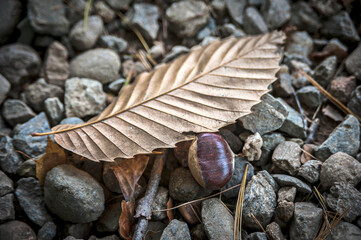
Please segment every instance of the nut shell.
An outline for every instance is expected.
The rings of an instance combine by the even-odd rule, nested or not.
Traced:
[[[216,190],[221,188],[225,186],[231,178],[233,174],[234,166],[234,155],[232,151],[226,141],[219,135],[212,133],[203,133],[199,134],[193,142],[190,148],[188,158],[188,164],[193,176],[196,180],[201,186],[211,190]]]

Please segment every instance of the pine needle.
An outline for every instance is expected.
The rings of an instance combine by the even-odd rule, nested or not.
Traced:
[[[259,226],[264,233],[267,234],[267,233],[261,224],[258,220],[254,215],[255,214],[251,213],[251,216],[253,219]]]
[[[300,69],[297,70],[303,75],[316,87],[317,87],[322,94],[327,97],[328,101],[329,100],[342,111],[346,114],[351,114],[355,116],[359,121],[360,127],[361,125],[361,118],[354,113],[348,108],[344,105],[338,100],[334,97],[328,92],[320,85],[310,76],[302,70]]]
[[[137,28],[134,27],[129,21],[122,13],[118,11],[117,14],[121,19],[121,20],[127,24],[130,29],[134,32],[143,46],[147,53],[150,53],[150,49],[146,41],[142,35]]]
[[[236,207],[235,217],[234,226],[234,240],[241,240],[242,222],[243,203],[244,197],[244,193],[246,185],[246,182],[248,170],[248,163],[245,168],[244,173],[242,180],[241,185],[238,196]]]
[[[91,3],[92,5],[92,0],[87,0],[86,6],[84,10],[83,30],[85,31],[87,30],[88,20],[89,15],[90,11]]]

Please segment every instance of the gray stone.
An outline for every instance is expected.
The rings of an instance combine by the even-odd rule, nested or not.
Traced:
[[[14,188],[13,187],[13,183],[11,179],[7,177],[7,176],[4,172],[0,171],[0,196],[3,196],[9,193],[13,192]]]
[[[103,21],[102,21],[101,17],[100,17],[96,15],[94,16],[90,16],[88,19],[86,30],[84,28],[84,21],[82,20],[75,24],[70,32],[69,37],[71,43],[74,48],[79,51],[84,51],[89,49],[93,47],[104,29]]]
[[[321,104],[322,100],[322,95],[320,91],[314,86],[306,86],[304,87],[303,87],[296,92],[301,104],[303,104],[307,107],[312,108],[316,108]]]
[[[297,172],[301,165],[300,159],[301,157],[301,153],[302,153],[301,149],[297,143],[290,141],[286,141],[284,142],[279,144],[275,149],[272,156],[272,161],[274,165],[287,172],[292,175],[296,175]]]
[[[289,202],[293,202],[295,200],[296,192],[296,188],[294,187],[284,187],[280,188],[277,194],[278,196],[278,202],[286,201]]]
[[[38,240],[51,240],[55,238],[56,234],[57,227],[56,226],[53,222],[47,222],[42,226],[38,232],[37,239]]]
[[[9,99],[4,102],[4,103],[1,110],[3,118],[12,126],[16,126],[16,124],[20,124],[25,122],[27,121],[36,115],[32,110],[31,108],[26,105],[23,101],[15,99]]]
[[[25,95],[26,101],[34,110],[39,112],[44,110],[44,103],[47,98],[56,97],[62,100],[64,95],[64,90],[59,86],[51,84],[46,83],[43,78],[38,80],[38,81],[34,83],[29,85],[29,86],[25,91]]]
[[[311,52],[312,52],[313,48],[313,41],[312,39],[307,32],[303,31],[299,31],[294,33],[289,37],[289,41],[286,47],[286,56],[291,59],[300,60],[307,63],[308,57]]]
[[[234,153],[237,153],[242,149],[243,143],[239,138],[239,137],[235,135],[232,131],[226,128],[220,128],[219,131],[220,135],[226,140],[229,146]]]
[[[1,239],[16,240],[36,240],[36,235],[34,231],[32,230],[30,226],[23,222],[15,220],[16,221],[10,221],[0,225],[0,233]]]
[[[157,210],[166,209],[169,196],[169,193],[167,189],[163,187],[159,187],[156,195],[154,200],[152,204],[152,211]],[[161,220],[167,218],[167,214],[164,210],[163,212],[152,212],[152,220]]]
[[[268,239],[266,233],[262,232],[254,232],[250,234],[249,234],[246,239],[249,240],[266,240]]]
[[[324,1],[314,0],[309,1],[311,2],[312,7],[316,9],[318,12],[325,16],[330,16],[334,15],[342,9],[342,5],[337,1],[333,0],[326,0]]]
[[[202,220],[205,230],[208,239],[213,240],[223,239],[226,240],[233,240],[233,229],[234,221],[233,217],[224,206],[219,199],[215,198],[211,198],[206,200],[202,202],[202,211],[201,209]]]
[[[66,12],[67,17],[70,24],[72,26],[79,21],[83,19],[83,14],[85,10],[87,3],[87,1],[85,0],[69,0],[66,5],[67,5]],[[91,5],[89,12],[90,10],[89,14],[91,14],[93,9]]]
[[[44,187],[45,202],[50,211],[57,215],[64,220],[76,223],[86,223],[98,219],[104,210],[104,195],[103,190],[99,183],[87,173],[78,169],[71,165],[59,165],[48,172],[46,176]]]
[[[7,194],[3,196],[0,196],[0,221],[3,222],[11,220],[15,220],[15,216],[14,201],[14,195],[12,194]]]
[[[286,223],[288,223],[291,219],[293,217],[294,211],[294,204],[293,202],[283,201],[278,201],[278,204],[276,210],[277,216],[278,218]]]
[[[0,166],[3,171],[9,174],[15,174],[17,170],[22,163],[22,160],[19,154],[15,150],[13,145],[12,140],[9,136],[2,134],[0,134]]]
[[[157,36],[159,29],[158,18],[160,17],[160,13],[158,7],[155,5],[147,3],[138,3],[133,5],[133,8],[128,11],[126,15],[132,25],[136,26],[147,39],[155,40]]]
[[[288,115],[285,121],[282,126],[279,130],[287,134],[292,137],[296,137],[298,138],[305,139],[307,135],[306,132],[304,125],[304,122],[302,118],[301,114],[287,104],[283,99],[279,98],[277,98],[286,108],[288,112]]]
[[[266,230],[268,237],[272,240],[283,240],[287,239],[283,236],[281,229],[281,227],[276,222],[272,222],[272,223],[267,225]]]
[[[283,73],[279,75],[279,79],[273,85],[273,93],[275,96],[282,97],[288,97],[292,95],[294,91],[293,86],[292,88],[292,83],[294,79],[295,78],[291,75],[287,73]]]
[[[361,44],[359,44],[359,45],[347,58],[345,62],[346,70],[350,73],[357,77],[359,79],[361,79]]]
[[[129,6],[132,1],[133,0],[106,0],[107,3],[115,10],[127,10]]]
[[[65,112],[67,117],[83,117],[95,115],[100,113],[104,109],[106,102],[106,96],[102,88],[102,84],[98,81],[82,78],[72,78],[67,80],[65,86]]]
[[[262,98],[263,101],[252,108],[252,114],[247,115],[241,118],[240,119],[244,127],[254,133],[258,132],[258,133],[262,135],[266,133],[271,132],[280,128],[283,124],[287,116],[287,109],[277,100],[269,94],[265,94]]]
[[[52,219],[45,207],[43,190],[38,180],[31,178],[24,178],[20,179],[17,183],[17,187],[15,193],[21,207],[31,221],[40,226],[44,225],[47,221],[52,221]]]
[[[31,157],[35,157],[40,154],[44,153],[47,143],[47,136],[32,137],[30,133],[34,133],[51,132],[48,121],[44,112],[42,112],[25,123],[19,124],[14,128],[13,133],[14,133],[13,140],[13,144],[16,149],[21,151]]]
[[[128,47],[128,42],[122,38],[116,36],[108,35],[104,35],[106,36],[101,36],[99,39],[99,45],[105,48],[109,48],[113,50],[118,53],[122,53],[126,51]]]
[[[321,223],[322,217],[322,209],[317,207],[313,203],[305,202],[296,202],[295,207],[294,216],[290,228],[290,240],[305,240],[314,239],[318,232]]]
[[[70,117],[63,119],[60,123],[61,125],[68,124],[75,124],[73,125],[85,122],[81,119],[77,117]]]
[[[27,45],[16,43],[12,44],[6,45],[0,48],[0,72],[10,83],[13,87],[18,86],[22,84],[29,78],[37,76],[39,72],[40,68],[41,62],[40,58],[38,54],[34,49]]]
[[[29,0],[27,5],[28,9],[28,15],[31,25],[35,30],[38,33],[47,35],[60,36],[67,34],[69,29],[69,23],[65,15],[65,6],[61,0],[47,1],[49,0]]]
[[[235,158],[235,164],[233,173],[232,177],[225,187],[221,189],[224,190],[234,186],[241,183],[243,178],[245,169],[248,164],[247,176],[246,179],[246,183],[251,180],[254,174],[254,169],[252,165],[242,159],[238,158]],[[238,187],[223,193],[222,195],[224,195],[227,199],[237,197],[240,189],[240,187]]]
[[[62,102],[56,97],[52,98],[47,98],[44,103],[45,107],[45,111],[49,119],[52,126],[54,126],[58,124],[64,117],[65,116],[64,111],[64,106]]]
[[[184,46],[174,46],[171,50],[164,58],[162,61],[163,62],[169,62],[183,54],[187,53],[191,50],[190,49]]]
[[[161,240],[191,240],[189,229],[186,223],[180,221],[176,219],[173,219],[164,230],[160,239]]]
[[[282,174],[273,174],[272,176],[278,184],[282,187],[291,186],[296,187],[297,191],[308,194],[312,193],[312,190],[307,184],[300,180],[294,177]]]
[[[343,60],[348,54],[348,47],[339,40],[340,39],[335,38],[333,39],[331,39],[325,47],[324,47],[322,51],[327,51],[333,54],[335,54],[339,62]]]
[[[249,135],[245,141],[245,143],[242,150],[244,157],[246,157],[248,161],[258,161],[260,158],[262,153],[261,149],[263,144],[263,141],[259,133],[258,132],[253,135]]]
[[[243,12],[247,5],[247,1],[245,0],[226,0],[226,6],[228,10],[229,14],[231,18],[235,24],[242,25],[243,25]]]
[[[172,198],[178,201],[185,202],[193,200],[197,198],[205,189],[202,188],[196,181],[193,177],[190,171],[190,170],[183,168],[176,168],[171,174],[169,184],[169,193]]]
[[[113,234],[114,235],[105,236],[107,237],[102,237],[98,238],[92,235],[88,240],[119,240],[121,239],[117,236]]]
[[[359,240],[361,237],[361,229],[358,227],[350,223],[342,221],[340,221],[332,230],[332,231],[328,236],[327,240]]]
[[[112,169],[110,168],[115,164],[113,163],[105,163],[104,162],[103,167],[102,177],[104,185],[112,192],[118,193],[122,193],[119,183]]]
[[[6,98],[8,93],[9,93],[11,86],[9,82],[4,76],[0,74],[0,106],[2,103]]]
[[[327,37],[334,38],[338,38],[343,41],[354,42],[356,42],[360,40],[360,38],[354,25],[349,15],[346,11],[342,11],[337,14],[332,16],[323,26],[321,29],[321,33]]]
[[[290,23],[295,26],[300,30],[304,30],[308,32],[313,33],[317,31],[321,26],[318,14],[313,9],[309,4],[309,3],[301,1],[302,2],[297,2],[292,4],[291,9],[291,16]]]
[[[161,237],[162,233],[166,227],[166,226],[167,225],[160,221],[148,221],[148,226],[147,235],[145,236],[145,240],[159,240]]]
[[[262,171],[255,175],[254,175],[250,181],[249,181],[245,190],[243,210],[243,224],[248,228],[256,230],[260,229],[259,225],[256,223],[251,214],[253,214],[264,228],[270,223],[274,214],[276,207],[276,195],[274,187],[269,183],[269,178],[273,180],[271,176],[266,171]]]
[[[342,218],[349,222],[353,222],[357,217],[361,216],[361,193],[349,183],[343,182],[336,182],[330,189],[330,193],[326,195],[325,199],[326,199],[327,204],[332,210],[341,214],[348,210],[350,211]]]
[[[112,81],[117,79],[120,68],[120,60],[118,55],[114,51],[109,49],[98,48],[91,50],[79,55],[72,60],[70,64],[70,72],[72,77],[87,78],[91,79],[96,80],[104,84]]]
[[[318,147],[315,153],[316,158],[322,161],[326,160],[330,156],[338,152],[343,152],[348,154],[352,156],[356,155],[360,146],[360,127],[357,118],[352,115],[347,115],[344,121],[337,126],[331,133],[327,139]]]
[[[120,202],[114,202],[116,203],[109,204],[105,206],[105,209],[103,213],[98,220],[96,224],[96,228],[98,232],[116,232],[119,227],[119,218],[121,214],[122,210]]]
[[[360,117],[361,117],[361,86],[358,86],[353,92],[351,96],[351,98],[348,104],[347,105],[349,109]]]
[[[113,21],[116,16],[116,14],[107,4],[102,1],[98,1],[100,2],[96,2],[94,6],[95,10],[99,16],[101,16],[103,20],[105,23],[109,23]]]
[[[121,78],[119,79],[118,79],[112,82],[108,85],[108,89],[114,94],[118,94],[123,85],[126,80],[127,79]]]
[[[242,30],[236,27],[234,24],[230,23],[225,23],[217,28],[218,32],[219,32],[220,36],[225,37],[227,37],[231,35],[237,37],[241,37],[246,36],[246,33]]]
[[[328,86],[328,85],[332,79],[336,71],[337,63],[337,58],[336,56],[332,56],[330,57],[329,57],[324,60],[315,68],[313,77],[320,85],[324,87],[324,88]]]
[[[343,152],[337,152],[329,157],[322,165],[321,169],[320,178],[322,186],[328,188],[332,186],[337,182],[349,182],[352,186],[356,186],[361,180],[361,163],[349,155]]]
[[[184,1],[176,2],[171,5],[166,11],[166,15],[168,20],[169,26],[169,30],[176,34],[180,38],[189,38],[195,36],[198,32],[200,30],[205,26],[209,18],[210,14],[207,6],[204,2],[200,1],[194,1],[186,0]]]
[[[285,23],[291,18],[290,11],[291,8],[289,2],[286,0],[266,0],[264,4],[263,4],[261,8],[261,12],[266,23],[269,29],[274,29],[280,27]]]
[[[261,158],[256,162],[255,163],[256,166],[263,166],[268,163],[271,158],[273,150],[277,147],[280,143],[285,141],[285,137],[279,133],[269,133],[262,136],[263,142]]]
[[[322,164],[323,163],[317,160],[310,160],[308,161],[300,167],[298,174],[298,176],[300,176],[302,177],[310,183],[314,183],[320,180],[320,173]]]
[[[1,21],[2,23],[0,27],[0,44],[1,44],[5,43],[8,39],[14,32],[14,30],[20,18],[22,7],[21,2],[17,0],[7,0],[5,1],[0,1],[0,16],[2,16]]]
[[[203,224],[199,224],[195,226],[191,229],[191,238],[194,239],[202,240],[203,239],[207,239],[207,237],[205,231],[204,226]]]
[[[346,105],[349,103],[353,92],[356,88],[356,80],[354,76],[349,76],[351,77],[338,77],[334,79],[330,82],[329,89],[329,93],[342,103]],[[355,93],[358,91],[356,89]],[[344,119],[342,118],[341,122]],[[358,113],[357,111],[354,113]],[[361,112],[361,107],[360,110]]]
[[[31,26],[29,18],[27,16],[19,22],[17,26],[17,30],[21,33],[19,33],[19,37],[17,38],[17,42],[23,44],[27,45],[31,45],[33,41],[35,36],[35,32],[32,26]]]
[[[247,7],[244,13],[243,19],[244,23],[244,29],[247,34],[259,34],[266,33],[268,30],[266,23],[264,21],[262,16],[256,8],[252,7]]]
[[[48,48],[46,53],[43,70],[45,78],[48,83],[54,84],[60,86],[64,86],[66,78],[68,79],[70,72],[68,60],[68,52],[65,46],[55,40]]]
[[[36,178],[36,164],[33,158],[28,160],[24,161],[18,168],[16,172],[16,174],[22,177],[32,177]],[[41,154],[40,156],[42,156]],[[37,158],[39,158],[38,156]]]
[[[65,235],[69,235],[77,239],[88,239],[90,234],[91,228],[92,230],[93,223],[89,222],[91,223],[85,223],[71,224],[67,224],[65,227]]]

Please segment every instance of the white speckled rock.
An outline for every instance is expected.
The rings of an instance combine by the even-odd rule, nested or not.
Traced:
[[[106,102],[106,96],[102,88],[102,84],[97,81],[88,79],[78,78],[72,78],[67,80],[65,86],[65,111],[67,117],[82,117],[94,115],[98,114],[102,111],[105,106]]]

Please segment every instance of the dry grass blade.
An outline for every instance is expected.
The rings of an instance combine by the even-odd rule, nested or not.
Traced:
[[[241,185],[238,196],[236,207],[235,217],[234,226],[234,240],[239,239],[241,240],[242,238],[241,234],[242,226],[242,215],[243,207],[244,193],[246,185],[246,182],[248,170],[248,163],[245,168],[242,180]]]
[[[102,113],[83,124],[75,125],[60,125],[53,128],[52,132],[38,135],[54,134],[54,139],[62,147],[92,160],[112,161],[116,158],[130,158],[138,154],[146,154],[158,148],[174,148],[176,143],[191,139],[195,133],[204,132],[215,132],[220,128],[251,112],[251,107],[260,102],[260,98],[269,91],[268,86],[277,79],[275,75],[279,69],[280,56],[278,52],[278,45],[283,43],[284,35],[280,31],[267,34],[239,39],[231,38],[221,41],[216,41],[206,46],[193,49],[189,54],[181,56],[171,63],[161,65],[153,71],[140,74],[134,82],[122,88],[118,96]]]
[[[328,92],[320,85],[310,76],[306,73],[300,69],[299,68],[299,72],[307,78],[314,86],[318,88],[323,95],[327,97],[328,101],[329,100],[337,107],[346,114],[351,114],[355,116],[359,121],[360,127],[361,125],[361,118],[344,105],[338,100],[334,97]]]
[[[84,11],[83,29],[85,31],[87,30],[88,20],[89,15],[92,2],[92,0],[87,0],[87,1]]]
[[[326,227],[330,227],[330,224],[328,218],[327,212],[327,208],[326,203],[324,198],[315,186],[313,187],[314,189],[314,193],[317,199],[320,203],[322,207],[323,211],[323,213],[326,225],[328,226]]]

